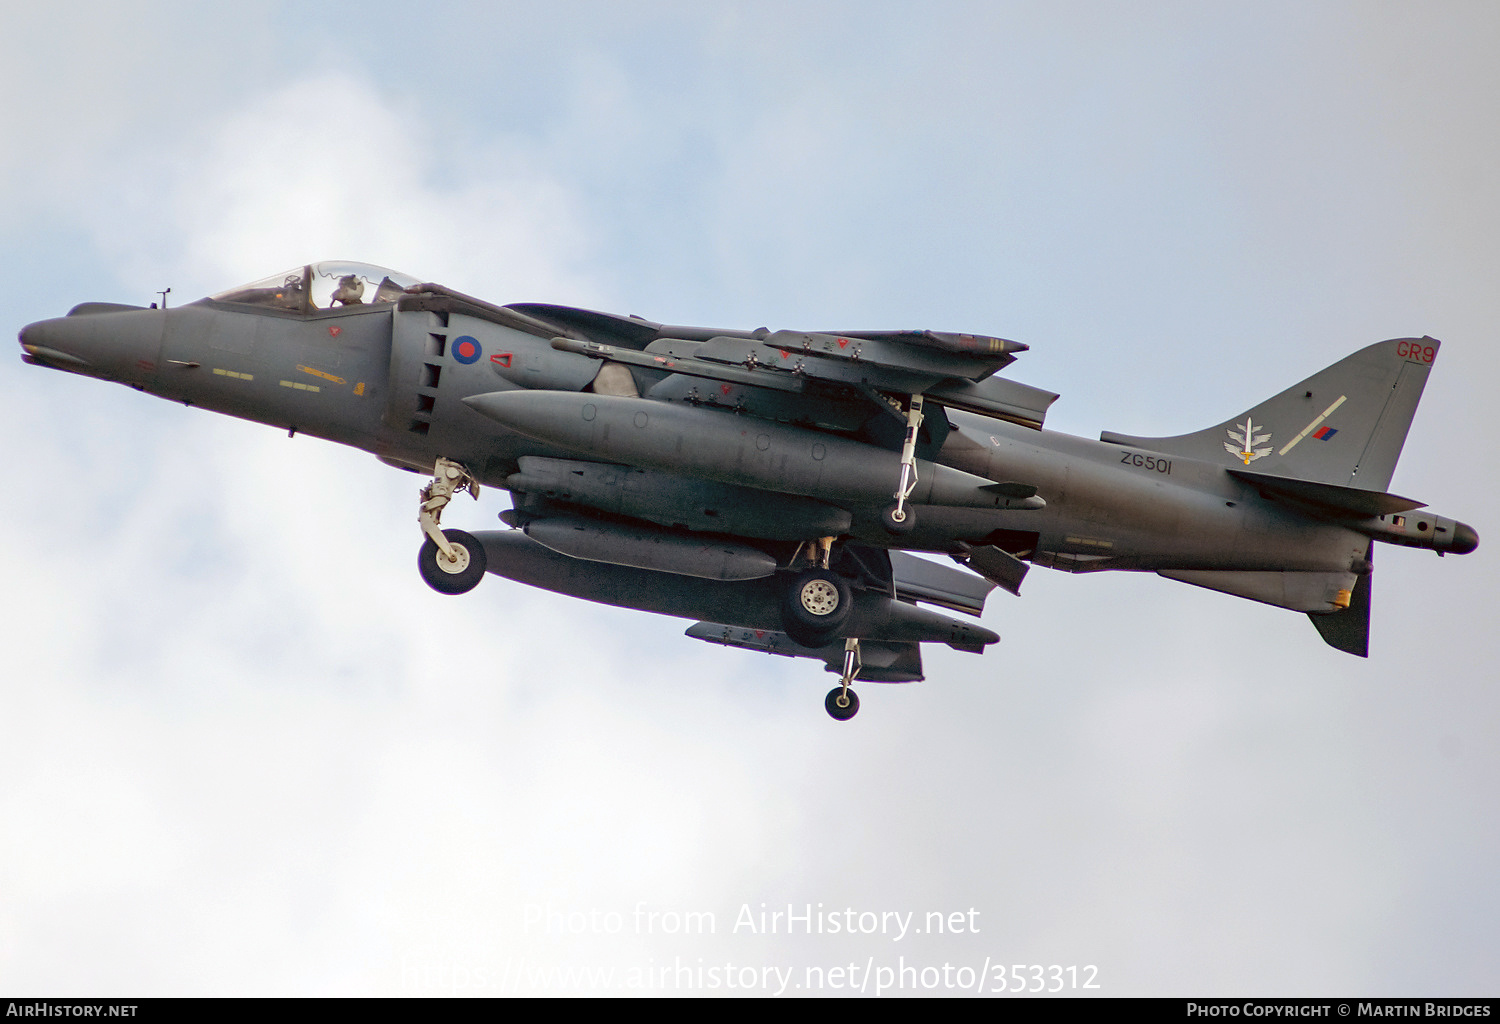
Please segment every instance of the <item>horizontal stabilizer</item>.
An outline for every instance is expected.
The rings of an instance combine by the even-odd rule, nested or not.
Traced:
[[[841,642],[818,648],[805,648],[780,631],[760,630],[704,621],[696,623],[685,631],[686,636],[712,643],[787,657],[799,657],[823,660],[827,671],[842,674],[845,645]],[[880,682],[916,682],[924,679],[919,644],[862,641],[860,645],[861,667],[858,677],[859,681]]]
[[[1271,498],[1284,498],[1333,513],[1364,518],[1402,512],[1424,507],[1424,503],[1389,493],[1295,479],[1247,470],[1229,469],[1230,474],[1251,484]]]

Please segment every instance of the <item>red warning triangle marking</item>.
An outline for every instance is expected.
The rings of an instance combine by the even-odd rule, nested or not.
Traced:
[[[848,339],[844,338],[837,338],[838,344],[841,349],[847,347],[848,343]]]
[[[731,386],[727,384],[721,384],[720,387],[721,393],[727,396],[731,390]]]
[[[491,362],[503,368],[507,368],[511,367],[512,353],[506,353],[496,354],[491,356]]]
[[[328,332],[331,337],[338,337],[342,332],[342,328],[336,325],[329,325]]]

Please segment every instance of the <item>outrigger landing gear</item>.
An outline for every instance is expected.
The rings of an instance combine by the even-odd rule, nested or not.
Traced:
[[[859,697],[850,687],[861,667],[859,640],[851,637],[847,639],[845,645],[843,674],[841,685],[831,690],[825,699],[825,708],[831,717],[839,721],[848,721],[859,711]]]
[[[486,566],[485,550],[475,537],[460,530],[440,530],[441,513],[457,492],[466,489],[477,500],[479,484],[461,464],[439,456],[435,463],[433,479],[420,492],[419,524],[426,539],[419,553],[418,566],[425,581],[438,592],[451,595],[461,594],[473,589],[483,578]]]
[[[892,535],[906,535],[916,527],[914,513],[905,506],[918,482],[916,466],[915,449],[918,431],[923,421],[923,395],[913,393],[909,398],[906,414],[906,427],[901,456],[901,469],[898,487],[894,495],[895,503],[882,512],[882,525]]]

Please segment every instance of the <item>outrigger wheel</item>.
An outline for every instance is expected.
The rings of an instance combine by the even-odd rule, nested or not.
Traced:
[[[477,538],[462,530],[450,529],[441,532],[452,553],[451,558],[444,554],[430,537],[425,540],[419,552],[418,567],[424,581],[435,590],[446,595],[458,595],[470,591],[483,579],[487,562],[485,550]]]
[[[892,535],[901,536],[908,534],[915,528],[915,515],[913,510],[903,502],[889,506],[881,513],[881,523],[885,530]]]
[[[900,461],[900,476],[897,490],[892,494],[896,501],[882,512],[881,521],[885,531],[896,536],[902,536],[910,533],[915,527],[915,518],[909,504],[918,482],[918,476],[915,452],[919,429],[923,421],[923,410],[924,400],[922,394],[914,394],[909,397],[904,415],[906,427]]]
[[[831,690],[825,698],[825,708],[830,716],[838,721],[846,721],[852,719],[859,710],[859,698],[851,688],[852,682],[857,678],[862,666],[862,662],[859,638],[851,637],[845,641],[841,680],[840,685]]]
[[[843,686],[839,686],[832,689],[825,699],[825,707],[829,715],[837,721],[846,721],[853,718],[859,709],[859,697],[854,691]]]
[[[815,568],[805,570],[797,574],[783,596],[782,614],[785,631],[795,641],[805,647],[825,647],[849,617],[853,602],[852,590],[844,578],[826,569]]]

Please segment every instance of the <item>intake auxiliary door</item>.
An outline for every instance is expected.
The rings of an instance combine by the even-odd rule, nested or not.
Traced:
[[[390,360],[389,392],[382,419],[386,426],[425,437],[430,431],[448,352],[448,314],[428,311],[398,311],[393,312],[392,344]]]

